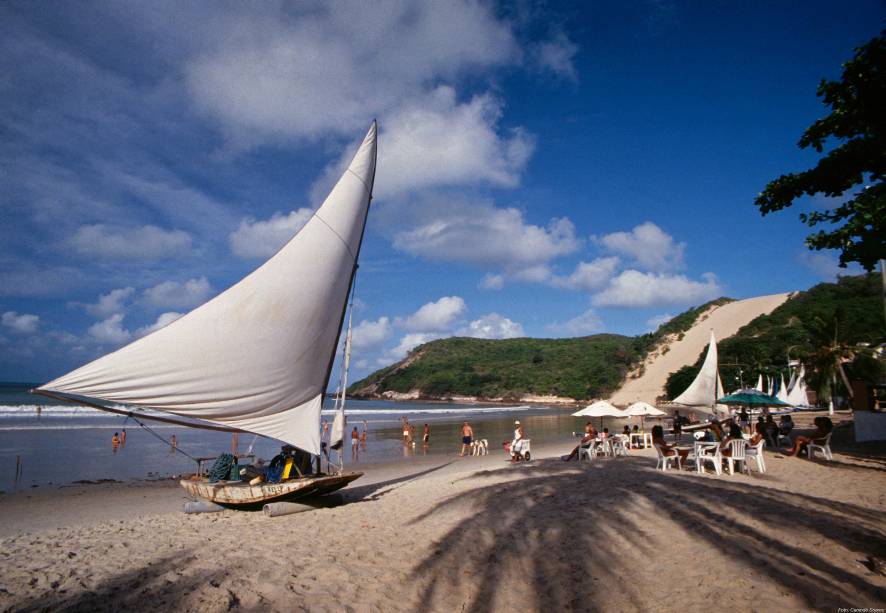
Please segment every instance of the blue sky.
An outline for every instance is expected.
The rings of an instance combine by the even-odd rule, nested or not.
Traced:
[[[833,254],[806,252],[797,208],[761,219],[752,200],[772,177],[813,164],[816,156],[795,146],[803,129],[826,111],[814,94],[821,77],[837,78],[841,63],[883,27],[886,10],[881,2],[731,3],[638,0],[634,2],[487,2],[175,3],[5,3],[0,6],[0,163],[2,167],[0,254],[0,380],[49,379],[163,325],[239,280],[296,231],[318,203],[374,117],[380,125],[378,178],[356,289],[354,378],[389,363],[420,342],[455,334],[488,337],[575,336],[601,332],[640,334],[668,316],[723,294],[738,298],[806,288],[837,273]],[[827,207],[828,201],[808,199],[801,207]]]

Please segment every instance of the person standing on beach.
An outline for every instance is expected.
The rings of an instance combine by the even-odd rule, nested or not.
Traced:
[[[321,436],[320,441],[321,449],[321,453],[326,459],[329,463],[329,450],[328,450],[331,437],[328,421],[324,419],[322,422]]]
[[[468,422],[464,421],[462,429],[462,449],[460,455],[463,457],[470,446],[472,442],[474,434],[472,429]]]
[[[408,418],[404,416],[403,419],[403,443],[407,445],[410,441],[410,425],[408,421]]]
[[[112,448],[114,453],[116,453],[118,449],[120,442],[119,435],[116,431],[112,438]]]
[[[423,433],[423,445],[426,446],[429,444],[430,433],[429,426],[426,422],[426,424],[424,424]]]
[[[674,412],[673,423],[673,432],[677,441],[681,440],[682,432],[682,418],[678,410]]]
[[[366,450],[366,445],[368,428],[367,421],[363,419],[363,429],[360,437],[361,449]]]
[[[42,412],[42,406],[38,404],[36,408],[36,415],[38,419],[40,419]]]
[[[173,434],[170,439],[171,452],[175,451],[177,447],[177,439],[175,435]]]
[[[354,426],[351,435],[352,457],[353,461],[358,459],[358,454],[359,440],[360,436],[358,430],[356,426]]]
[[[120,445],[121,447],[125,447],[126,439],[126,430],[122,428],[120,440]]]

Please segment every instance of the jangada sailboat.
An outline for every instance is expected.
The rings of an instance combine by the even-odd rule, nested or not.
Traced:
[[[374,121],[346,171],[305,226],[267,262],[224,292],[165,327],[35,389],[31,392],[84,404],[114,413],[193,427],[236,432],[250,432],[277,440],[319,457],[321,404],[327,387],[354,279],[374,182],[377,156],[377,126]],[[363,474],[340,471],[336,474],[308,474],[276,483],[210,482],[203,480],[182,480],[182,486],[192,494],[226,506],[251,505],[338,490]]]
[[[716,338],[712,329],[707,353],[702,366],[696,377],[686,390],[671,402],[675,405],[681,405],[697,411],[715,415],[724,413],[727,408],[717,403],[717,399],[724,395],[722,383],[718,371],[718,356]]]

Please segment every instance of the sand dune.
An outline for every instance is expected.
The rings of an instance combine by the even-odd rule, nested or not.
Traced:
[[[664,388],[668,375],[686,365],[693,364],[707,345],[711,329],[713,329],[718,341],[733,335],[742,327],[761,315],[770,313],[788,299],[790,292],[742,300],[712,308],[704,314],[700,316],[695,325],[679,340],[674,339],[666,345],[668,352],[663,352],[661,348],[651,353],[643,365],[643,374],[637,378],[629,377],[624,385],[610,398],[610,402],[620,406],[639,401],[654,403],[656,399],[664,393]]]

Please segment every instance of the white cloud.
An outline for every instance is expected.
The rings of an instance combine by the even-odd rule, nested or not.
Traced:
[[[603,323],[596,313],[593,309],[589,309],[581,314],[565,322],[556,322],[547,326],[548,330],[556,334],[571,336],[585,336],[603,330]]]
[[[242,220],[238,228],[229,235],[229,242],[233,253],[242,258],[266,258],[272,256],[298,232],[308,221],[315,212],[309,208],[302,208],[290,212],[287,216],[277,212],[269,220],[259,221],[247,218]]]
[[[573,82],[578,81],[578,74],[573,62],[578,49],[577,45],[570,40],[564,32],[558,32],[550,39],[539,43],[534,46],[531,53],[533,60],[540,69],[550,71],[555,75]]]
[[[89,256],[137,260],[152,260],[173,258],[188,254],[191,249],[192,240],[189,234],[180,230],[164,230],[156,226],[148,225],[131,228],[112,227],[101,224],[81,226],[69,240],[70,244],[79,254]]]
[[[100,295],[97,302],[92,304],[83,305],[88,313],[94,317],[101,319],[107,318],[113,314],[122,313],[126,307],[125,302],[134,294],[135,289],[131,287],[125,287],[112,290],[105,294]]]
[[[526,223],[522,212],[514,208],[498,208],[485,201],[460,201],[433,197],[414,204],[421,209],[424,218],[412,223],[410,229],[396,232],[393,241],[395,248],[413,255],[439,261],[453,261],[518,270],[545,263],[555,258],[575,252],[581,245],[571,221],[565,218],[553,218],[546,227]]]
[[[804,267],[809,269],[823,280],[828,281],[832,281],[841,276],[861,274],[863,271],[862,267],[854,263],[849,265],[845,268],[840,268],[838,256],[832,251],[807,251],[799,253],[798,260]]]
[[[691,280],[683,275],[671,275],[640,272],[636,270],[626,270],[614,278],[604,290],[593,297],[592,301],[595,306],[647,307],[671,304],[698,304],[718,297],[723,292],[714,273],[703,273],[701,282]]]
[[[668,313],[659,315],[649,318],[646,322],[647,328],[649,331],[653,331],[657,330],[660,326],[666,323],[675,317],[675,315]]]
[[[206,277],[192,278],[185,282],[169,281],[163,282],[144,291],[144,300],[151,306],[162,308],[190,308],[204,303],[214,291]]]
[[[15,311],[7,311],[2,314],[2,324],[13,332],[20,334],[27,334],[36,332],[39,322],[39,316],[32,314],[20,314]]]
[[[555,277],[551,279],[551,284],[556,287],[590,291],[598,289],[607,283],[613,275],[620,261],[618,257],[610,257],[598,258],[590,262],[579,262],[575,270],[571,275],[564,277]]]
[[[200,28],[213,34],[204,51],[185,64],[186,87],[199,110],[218,121],[236,147],[293,137],[314,138],[330,133],[349,136],[366,125],[368,117],[385,117],[405,101],[421,96],[429,85],[466,73],[515,62],[520,55],[509,24],[497,18],[488,6],[467,0],[444,2],[411,2],[349,3],[346,12],[334,3],[292,5],[276,13],[233,9],[223,16],[209,19],[211,28]]]
[[[380,138],[386,145],[380,149],[376,191],[381,198],[418,189],[441,186],[486,183],[498,186],[513,187],[519,184],[520,175],[534,148],[534,139],[520,129],[512,130],[506,138],[497,134],[496,125],[502,113],[502,102],[489,94],[480,95],[463,104],[457,103],[455,92],[451,87],[441,86],[424,98],[392,114],[383,125]]]
[[[406,356],[410,350],[420,345],[436,339],[440,338],[440,334],[436,333],[410,333],[403,336],[398,345],[389,351],[385,357],[379,359],[379,363],[384,364],[400,360]]]
[[[88,335],[95,341],[100,344],[107,345],[119,345],[124,343],[130,339],[132,335],[129,331],[122,326],[123,314],[117,313],[112,315],[108,318],[93,325],[88,330]]]
[[[686,243],[674,243],[673,238],[652,222],[646,222],[637,226],[631,232],[616,232],[597,239],[602,246],[610,251],[630,258],[637,267],[644,271],[663,272],[683,269],[683,259]]]
[[[489,273],[484,276],[479,286],[484,289],[497,290],[502,289],[504,285],[504,276],[500,274],[495,274]]]
[[[542,283],[548,281],[552,276],[550,268],[545,265],[535,265],[512,271],[509,276],[520,281],[532,283]]]
[[[378,169],[373,194],[383,200],[426,189],[447,186],[486,184],[502,187],[514,187],[519,184],[520,176],[534,148],[535,139],[518,127],[501,136],[496,125],[502,114],[502,102],[490,94],[474,96],[469,102],[459,103],[456,99],[455,90],[448,86],[440,86],[421,98],[406,103],[381,121],[379,140],[385,144],[379,148]],[[359,143],[355,142],[344,148],[340,159],[326,168],[322,177],[312,186],[311,201],[318,205],[344,171]]]
[[[167,326],[178,319],[183,316],[183,313],[177,312],[165,312],[158,316],[157,320],[152,324],[138,329],[135,334],[136,337],[142,337]]]
[[[455,320],[466,310],[465,302],[461,297],[455,296],[441,297],[437,302],[426,303],[410,316],[397,322],[404,330],[415,332],[441,332],[450,328]]]
[[[464,336],[487,339],[494,339],[517,338],[525,336],[522,325],[496,313],[490,313],[470,322],[467,326],[460,329],[456,334],[459,336]]]
[[[354,350],[366,352],[377,348],[391,337],[392,327],[388,317],[381,317],[375,321],[367,320],[362,321],[352,330],[352,347]]]

